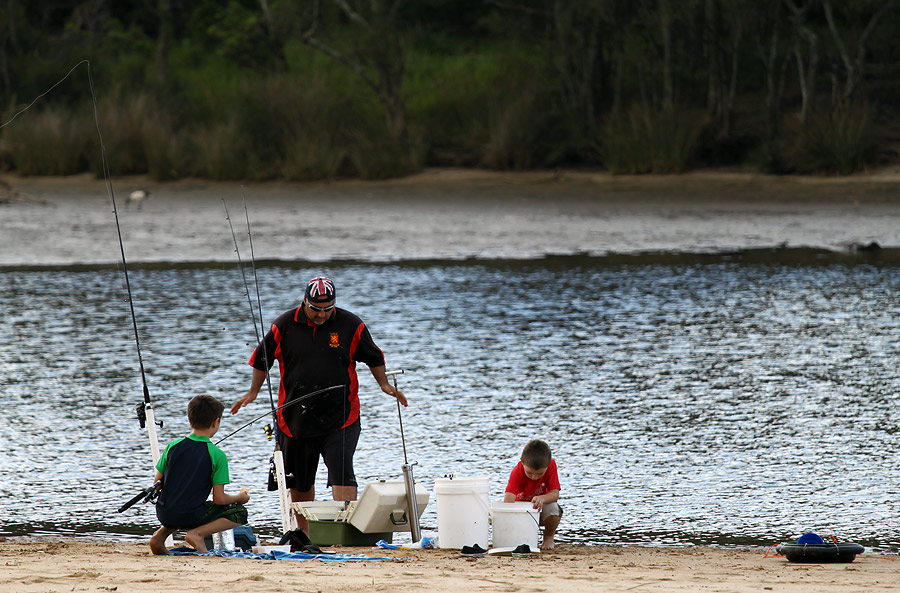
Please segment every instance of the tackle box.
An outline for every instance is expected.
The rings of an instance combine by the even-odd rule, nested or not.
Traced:
[[[392,542],[392,532],[363,533],[348,523],[348,519],[356,505],[356,501],[315,501],[311,502],[291,502],[291,508],[306,519],[308,523],[308,534],[312,543],[321,546],[370,546],[383,539],[387,542]]]

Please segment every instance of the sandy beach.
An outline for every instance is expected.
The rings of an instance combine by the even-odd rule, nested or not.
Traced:
[[[172,591],[219,591],[223,592],[274,591],[312,592],[369,591],[453,593],[462,591],[521,592],[615,592],[638,591],[668,592],[707,591],[745,593],[765,591],[788,593],[838,591],[843,593],[893,591],[900,576],[898,558],[860,556],[851,564],[796,564],[760,549],[664,548],[559,545],[556,550],[520,558],[506,557],[462,558],[456,550],[386,550],[366,548],[332,548],[337,552],[390,558],[386,560],[336,562],[176,556],[153,557],[145,545],[133,543],[101,543],[73,540],[41,539],[22,542],[8,540],[0,543],[0,592],[20,593],[73,591],[130,593]]]

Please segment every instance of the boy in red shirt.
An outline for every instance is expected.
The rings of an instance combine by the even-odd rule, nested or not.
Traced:
[[[539,524],[545,527],[541,549],[549,550],[554,548],[554,536],[562,515],[562,510],[558,503],[560,486],[558,478],[556,462],[552,458],[550,447],[543,440],[531,440],[525,445],[520,461],[512,471],[504,495],[504,502],[529,501],[533,503],[533,508],[541,510]]]

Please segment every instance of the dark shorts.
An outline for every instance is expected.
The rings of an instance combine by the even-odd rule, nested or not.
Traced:
[[[313,489],[320,456],[322,457],[328,470],[328,486],[357,486],[353,465],[353,460],[361,430],[360,420],[345,428],[323,436],[310,438],[292,438],[279,434],[279,441],[283,455],[287,486],[304,492]]]
[[[248,512],[244,506],[236,503],[228,505],[218,505],[210,501],[206,501],[206,513],[200,518],[195,520],[179,521],[173,525],[163,523],[165,527],[178,530],[189,530],[212,522],[220,518],[225,518],[237,524],[244,525],[248,523]]]

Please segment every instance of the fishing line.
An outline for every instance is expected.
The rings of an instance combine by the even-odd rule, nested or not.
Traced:
[[[148,431],[150,435],[152,456],[155,464],[159,456],[159,447],[155,432],[156,424],[162,427],[162,422],[157,423],[153,415],[152,406],[140,347],[140,343],[122,236],[115,197],[111,179],[108,155],[100,121],[98,102],[93,80],[90,62],[85,59],[77,63],[60,79],[44,92],[39,95],[25,107],[14,114],[10,120],[0,125],[0,129],[10,124],[20,115],[29,109],[63,82],[82,64],[86,65],[95,123],[101,150],[101,159],[104,178],[113,209],[122,262],[122,266],[130,311],[143,389],[143,400],[136,408],[137,416],[142,429],[149,419]]]
[[[72,67],[66,75],[54,84],[47,90],[39,95],[30,103],[26,107],[15,113],[11,119],[4,123],[0,124],[0,129],[11,123],[21,114],[29,109],[39,100],[48,94],[54,89],[68,78],[75,69],[82,64],[87,64],[89,81],[90,79],[90,64],[88,60],[83,60]],[[91,81],[91,85],[92,97],[93,95],[93,85]]]
[[[89,62],[84,60],[87,65],[89,85],[91,93],[94,116],[100,144],[103,172],[109,196],[112,204],[121,256],[122,260],[122,266],[130,311],[143,390],[143,401],[136,406],[136,412],[141,428],[147,426],[150,433],[151,449],[155,465],[159,457],[159,448],[158,441],[155,437],[155,420],[144,368],[129,276],[114,191],[112,184],[107,150],[103,136],[100,122],[98,105]],[[162,428],[162,421],[157,424]]]
[[[252,237],[249,216],[244,188],[242,184],[241,189],[243,204],[247,226],[248,242],[249,242],[251,263],[255,285],[260,325],[265,336],[258,279],[253,248]],[[275,414],[275,405],[269,373],[267,369],[266,374],[266,382],[270,399],[270,403],[273,409],[273,429],[277,431],[277,420]],[[268,370],[269,366],[267,355],[267,351],[264,339],[258,343],[262,343],[264,363]],[[251,305],[251,315],[252,313],[252,303]],[[248,292],[248,301],[249,299],[249,290]],[[259,333],[257,337],[259,340]]]

